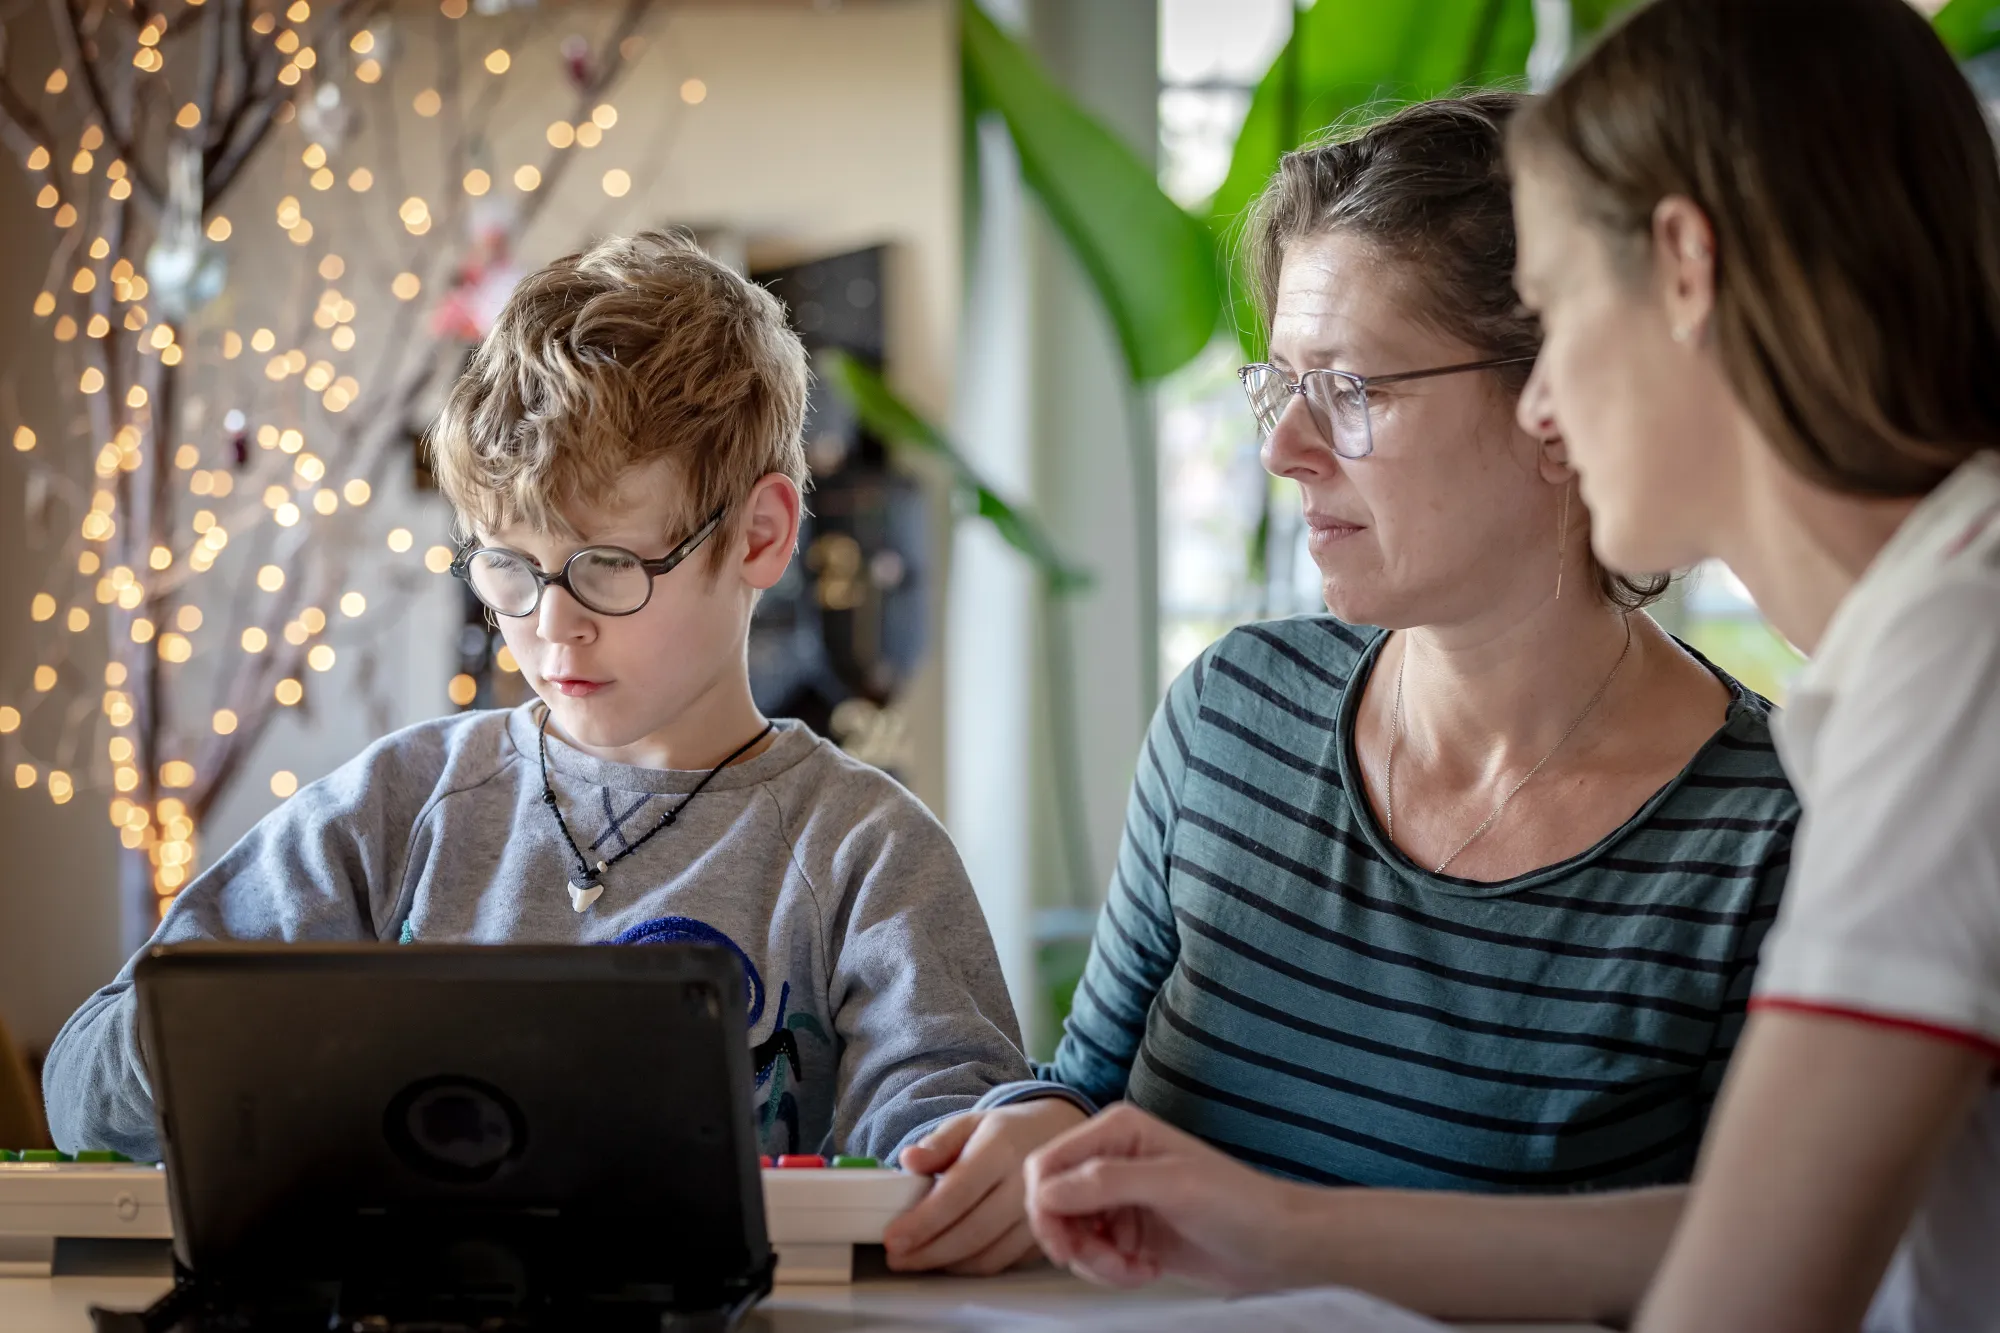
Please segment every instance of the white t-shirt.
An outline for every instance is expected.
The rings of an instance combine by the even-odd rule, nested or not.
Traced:
[[[1763,954],[1753,1007],[1809,1009],[1912,1030],[1981,1050],[2000,1064],[2000,456],[1989,452],[1967,462],[1913,511],[1842,604],[1773,730],[1804,810],[1788,893]],[[2000,1333],[2000,1085],[1995,1085],[1949,1154],[1886,1275],[1866,1324],[1869,1333]]]

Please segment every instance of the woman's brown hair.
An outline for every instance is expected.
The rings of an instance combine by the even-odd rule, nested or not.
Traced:
[[[1268,331],[1287,248],[1301,239],[1338,232],[1360,236],[1405,268],[1420,302],[1418,316],[1487,357],[1534,357],[1541,346],[1540,323],[1519,303],[1513,285],[1515,234],[1505,150],[1506,124],[1527,99],[1516,92],[1485,92],[1413,104],[1360,127],[1335,129],[1321,140],[1286,154],[1252,211],[1247,236],[1248,262],[1261,315]],[[1591,557],[1596,586],[1608,603],[1635,610],[1657,599],[1668,588],[1668,576],[1626,577],[1603,568]],[[1527,380],[1528,365],[1497,370],[1509,392],[1518,395]]]
[[[1850,495],[1909,496],[1925,493],[1969,455],[2000,443],[2000,165],[1979,103],[1930,26],[1903,0],[1657,0],[1609,32],[1556,87],[1517,117],[1510,132],[1516,162],[1549,169],[1637,279],[1650,261],[1653,213],[1661,199],[1686,196],[1704,212],[1716,237],[1713,343],[1734,389],[1769,442],[1800,475]]]

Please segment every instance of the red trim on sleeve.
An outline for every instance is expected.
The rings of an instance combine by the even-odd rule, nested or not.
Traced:
[[[1778,997],[1753,997],[1749,1006],[1752,1011],[1771,1010],[1813,1014],[1844,1019],[1907,1032],[1969,1048],[2000,1064],[2000,1043],[1981,1034],[1929,1022],[1816,1002]]]
[[[1990,506],[1984,511],[1945,548],[1941,555],[1941,560],[1949,560],[1960,554],[1973,543],[2000,514],[2000,503]]]

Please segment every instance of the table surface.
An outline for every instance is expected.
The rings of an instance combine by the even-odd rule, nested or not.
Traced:
[[[746,1333],[860,1333],[864,1330],[903,1333],[991,1330],[1017,1322],[1031,1329],[1037,1319],[1083,1314],[1115,1307],[1200,1299],[1204,1294],[1190,1287],[1162,1283],[1137,1292],[1110,1291],[1053,1270],[1039,1269],[986,1278],[870,1276],[849,1286],[781,1286],[740,1325]],[[143,1308],[167,1289],[160,1277],[72,1277],[68,1278],[0,1278],[0,1328],[9,1333],[87,1333],[91,1305],[125,1309]],[[1583,1325],[1488,1324],[1476,1326],[1486,1333],[1586,1333]]]

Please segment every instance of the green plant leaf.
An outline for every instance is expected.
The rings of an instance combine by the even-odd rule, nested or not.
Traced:
[[[1208,231],[1160,190],[1154,170],[1054,84],[1029,52],[1000,30],[972,0],[961,0],[963,75],[981,103],[1002,116],[1016,145],[1023,176],[1089,276],[1113,324],[1131,377],[1139,382],[1155,380],[1188,362],[1207,344],[1220,314],[1219,277]]]
[[[892,446],[914,449],[943,461],[950,472],[959,503],[967,510],[991,523],[1004,540],[1025,556],[1038,568],[1050,590],[1063,595],[1090,587],[1092,575],[1068,562],[1034,514],[1006,502],[980,475],[943,432],[898,397],[875,369],[843,352],[832,351],[824,362],[828,381],[854,409],[858,418],[871,432]]]
[[[1958,60],[1968,60],[2000,46],[2000,0],[1952,0],[1933,17],[1934,28]]]
[[[1377,0],[1322,0],[1296,15],[1293,33],[1255,90],[1224,181],[1206,210],[1221,253],[1234,256],[1247,210],[1264,189],[1284,153],[1369,110],[1475,87],[1523,83],[1535,27],[1531,0],[1405,0],[1391,5]],[[1231,313],[1236,331],[1252,360],[1262,357],[1263,335],[1247,270],[1231,264]]]
[[[1637,0],[1570,0],[1572,16],[1572,60],[1592,37],[1634,4]]]

